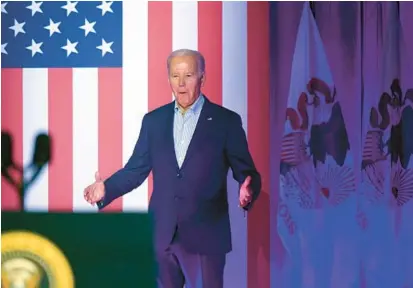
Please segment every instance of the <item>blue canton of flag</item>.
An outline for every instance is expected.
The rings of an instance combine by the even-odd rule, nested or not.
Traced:
[[[122,2],[73,2],[69,1],[37,2],[1,2],[2,23],[1,46],[2,68],[27,68],[36,67],[40,68],[59,67],[122,67]]]

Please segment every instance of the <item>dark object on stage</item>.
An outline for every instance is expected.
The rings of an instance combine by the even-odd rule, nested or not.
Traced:
[[[128,213],[46,213],[2,212],[2,233],[16,231],[26,231],[37,234],[47,239],[55,245],[63,252],[71,267],[74,278],[74,287],[78,288],[99,287],[137,287],[148,288],[155,287],[155,265],[152,244],[152,226],[148,214]],[[50,287],[46,276],[39,287]],[[46,250],[41,253],[48,253]]]

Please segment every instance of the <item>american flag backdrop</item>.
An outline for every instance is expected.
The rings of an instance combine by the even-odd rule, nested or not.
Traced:
[[[136,141],[144,114],[173,100],[167,80],[166,59],[171,51],[181,48],[198,49],[206,58],[207,81],[203,91],[210,100],[233,110],[241,115],[253,158],[263,178],[263,192],[253,211],[249,213],[246,220],[238,207],[238,184],[232,180],[232,172],[228,175],[233,244],[234,250],[229,256],[225,273],[226,287],[249,288],[269,287],[269,209],[270,130],[269,115],[269,3],[262,2],[151,2],[130,0],[121,2],[2,2],[1,77],[1,127],[12,134],[14,142],[14,158],[16,162],[26,164],[31,160],[35,135],[46,131],[52,138],[52,160],[26,196],[25,211],[52,211],[95,212],[97,207],[91,207],[83,198],[83,189],[94,181],[94,171],[99,171],[102,177],[107,177],[121,167],[129,159]],[[139,188],[111,204],[104,212],[145,211],[151,194],[152,181],[150,176]],[[15,210],[20,208],[13,188],[2,179],[2,210]]]

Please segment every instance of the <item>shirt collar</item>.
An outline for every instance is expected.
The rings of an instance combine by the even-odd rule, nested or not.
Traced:
[[[203,94],[200,94],[200,96],[198,98],[191,106],[187,111],[191,112],[195,114],[199,113],[205,101]],[[178,112],[179,110],[179,108],[177,103],[175,100],[175,112]]]

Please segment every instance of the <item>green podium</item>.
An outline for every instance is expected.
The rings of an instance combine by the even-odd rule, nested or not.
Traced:
[[[70,288],[117,287],[138,287],[147,288],[156,287],[155,278],[155,265],[152,240],[152,226],[148,214],[130,213],[66,213],[42,213],[2,212],[1,216],[2,242],[2,287],[12,286],[9,281],[18,281],[13,278],[17,267],[24,267],[28,283],[41,283],[34,287],[66,287]],[[40,274],[32,271],[43,270]],[[26,284],[25,288],[35,284]],[[67,275],[68,270],[72,275]]]

